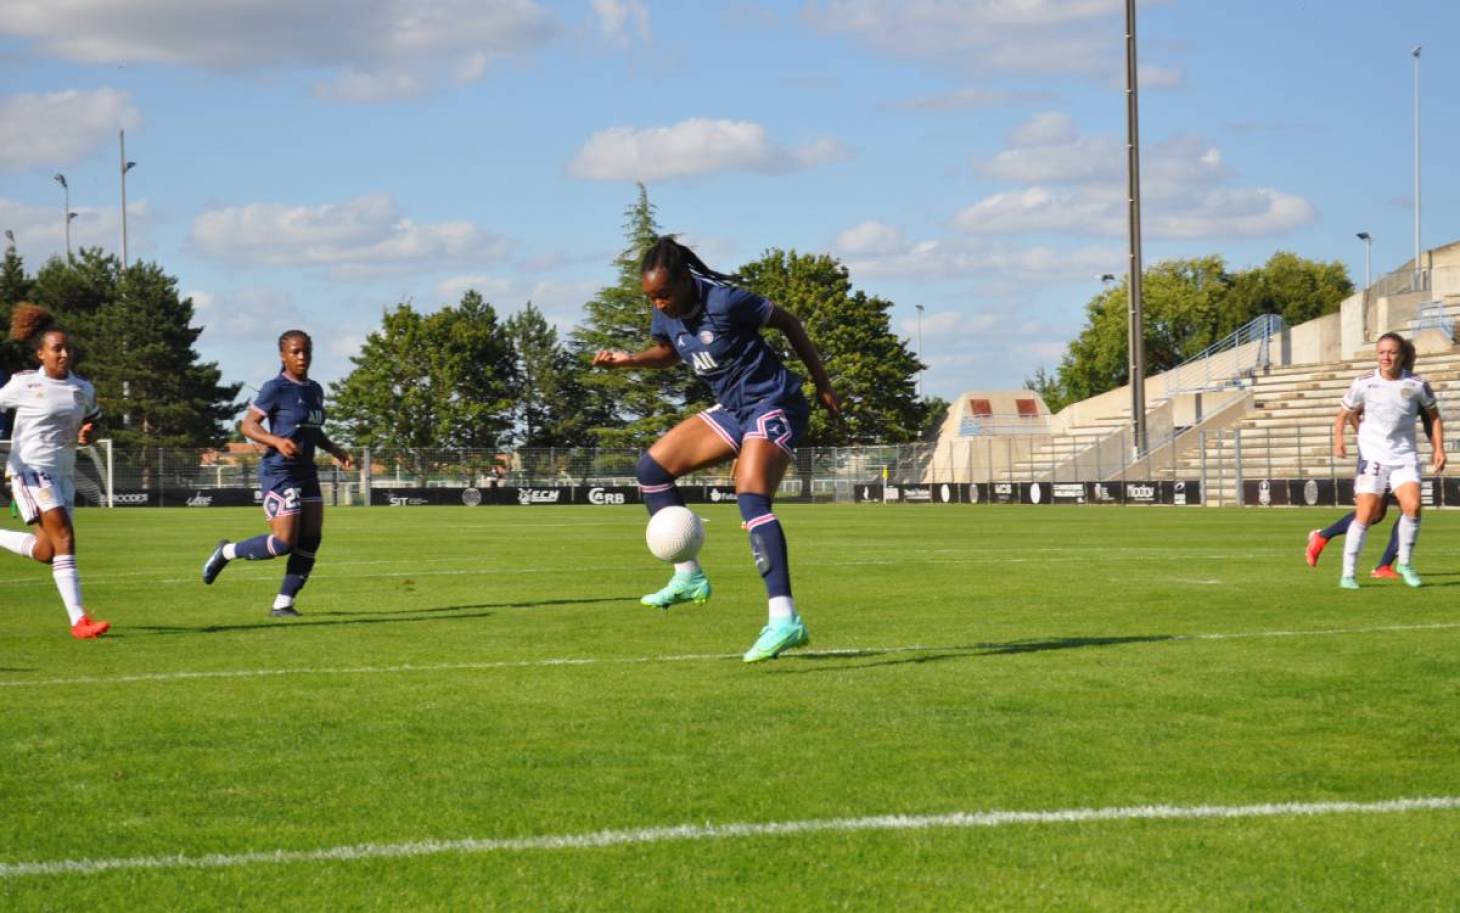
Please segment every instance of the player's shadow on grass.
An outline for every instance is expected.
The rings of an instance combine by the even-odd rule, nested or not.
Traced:
[[[822,663],[829,660],[853,661],[849,664],[828,668],[783,668],[777,671],[792,674],[827,671],[844,671],[892,665],[919,664],[956,659],[1108,646],[1169,641],[1177,638],[1173,635],[1147,635],[1143,636],[1050,638],[997,643],[991,642],[960,646],[932,646],[915,650],[895,651],[885,650],[829,651],[825,653],[787,654],[782,658],[794,659],[809,663]],[[863,659],[879,658],[872,662],[858,662]]]
[[[630,597],[600,598],[589,599],[563,599],[472,604],[394,611],[388,610],[372,612],[326,612],[308,613],[298,619],[261,621],[254,623],[224,624],[193,626],[171,625],[128,625],[120,635],[135,632],[153,635],[204,634],[261,631],[288,628],[412,623],[479,619],[491,617],[495,612],[469,610],[516,608],[606,602],[621,602]]]
[[[137,632],[154,635],[206,634],[241,632],[268,631],[283,628],[300,628],[357,625],[396,624],[451,620],[465,620],[492,617],[493,612],[477,612],[467,614],[404,618],[361,617],[344,620],[319,620],[326,612],[290,620],[273,620],[247,624],[208,625],[196,626],[166,625],[127,625],[124,633],[115,631],[107,636],[124,636]]]
[[[509,601],[432,607],[414,609],[388,610],[373,612],[325,612],[313,613],[318,616],[344,617],[391,615],[408,615],[460,611],[478,609],[535,608],[539,607],[614,602],[637,602],[638,596],[619,596],[615,597],[579,598]]]

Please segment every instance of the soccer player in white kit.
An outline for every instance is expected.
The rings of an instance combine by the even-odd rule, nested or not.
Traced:
[[[1421,509],[1421,466],[1415,435],[1415,422],[1423,413],[1431,417],[1432,470],[1442,472],[1446,463],[1443,429],[1435,395],[1428,381],[1404,368],[1405,341],[1395,333],[1385,333],[1376,344],[1378,369],[1355,380],[1342,399],[1333,430],[1335,458],[1346,459],[1345,432],[1353,413],[1363,411],[1364,417],[1358,428],[1359,468],[1355,481],[1356,514],[1345,539],[1341,587],[1356,590],[1355,567],[1369,524],[1379,519],[1386,488],[1392,490],[1403,514],[1398,523],[1398,557],[1394,568],[1411,588],[1423,585],[1412,565],[1412,553],[1417,538]]]
[[[109,622],[91,619],[84,606],[75,559],[75,537],[73,528],[75,447],[88,442],[99,414],[93,385],[70,371],[74,354],[68,335],[57,326],[50,312],[22,301],[11,313],[11,337],[33,349],[41,370],[18,372],[0,390],[0,411],[16,409],[11,451],[5,471],[22,520],[36,531],[30,534],[0,528],[0,547],[52,567],[53,578],[70,618],[72,636],[82,640],[98,637],[110,629]]]

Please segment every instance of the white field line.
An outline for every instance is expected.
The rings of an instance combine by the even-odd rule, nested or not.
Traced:
[[[1118,554],[1101,554],[1097,548],[1051,548],[1023,549],[1024,556],[983,556],[941,557],[945,554],[964,554],[954,550],[933,550],[923,553],[923,557],[872,558],[837,561],[814,560],[818,568],[928,564],[949,565],[999,565],[1045,562],[1045,558],[1027,556],[1031,553],[1054,554],[1100,554],[1100,560],[1110,562],[1144,562],[1154,557],[1185,558],[1191,560],[1223,561],[1254,560],[1270,557],[1270,552],[1187,553],[1180,550],[1123,550]],[[559,574],[561,569],[496,567],[488,566],[423,571],[419,565],[431,563],[463,563],[466,559],[454,556],[411,560],[408,564],[396,559],[364,561],[329,561],[325,571],[311,574],[311,581],[332,581],[380,578],[449,576],[525,576]],[[149,584],[202,585],[197,573],[182,577],[157,577],[158,570],[84,575],[86,584],[104,584],[127,579],[148,578]],[[53,587],[53,582],[42,568],[34,568],[35,573],[0,581],[0,587]],[[574,569],[582,572],[643,574],[643,568],[613,565],[575,565]],[[400,569],[371,573],[356,573],[348,570],[353,567],[397,564]]]
[[[0,688],[34,687],[276,677],[310,675],[365,675],[531,668],[725,661],[740,658],[736,653],[618,657],[588,657],[378,666],[265,668],[232,670],[186,671],[24,680],[0,680]],[[1150,643],[1261,638],[1281,638],[1460,629],[1460,622],[1414,625],[1393,625],[1337,629],[1260,631],[1174,635],[1139,642]],[[961,652],[975,655],[988,650],[1038,643],[1037,639],[1032,641],[951,646],[911,645],[884,647],[861,647],[799,651],[789,656],[856,657],[929,652]]]
[[[0,879],[67,874],[91,875],[109,871],[231,868],[259,864],[279,864],[409,858],[450,854],[569,850],[675,842],[838,832],[894,831],[1007,827],[1011,825],[1055,825],[1140,820],[1235,819],[1367,814],[1391,814],[1418,811],[1450,811],[1460,809],[1460,797],[1426,797],[1367,802],[1294,802],[1231,806],[1189,806],[1155,805],[1035,811],[960,812],[931,815],[895,815],[757,823],[695,824],[600,831],[581,834],[508,838],[472,838],[381,844],[373,843],[345,845],[310,850],[278,850],[225,854],[152,856],[0,863]]]

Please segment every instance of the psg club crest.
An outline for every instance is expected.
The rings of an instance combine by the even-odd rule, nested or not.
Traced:
[[[714,341],[714,335],[709,329],[699,331],[698,338],[701,343],[708,346]]]

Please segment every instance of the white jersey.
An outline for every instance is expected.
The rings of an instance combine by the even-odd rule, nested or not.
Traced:
[[[1358,431],[1359,455],[1365,461],[1387,465],[1414,464],[1418,453],[1415,432],[1416,422],[1422,411],[1436,409],[1437,399],[1428,381],[1421,376],[1405,372],[1397,379],[1388,380],[1377,370],[1356,379],[1340,402],[1345,409],[1364,412]]]
[[[17,476],[24,470],[40,470],[69,478],[74,468],[78,433],[83,424],[99,417],[94,388],[90,383],[73,373],[58,381],[41,371],[26,371],[14,374],[0,390],[0,411],[16,410],[7,474]]]

